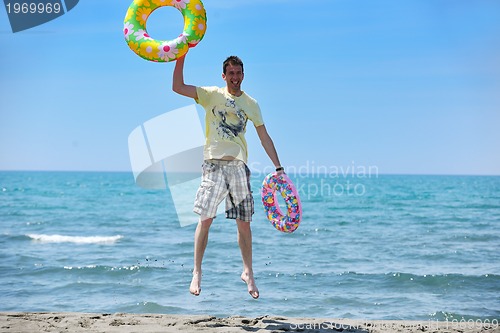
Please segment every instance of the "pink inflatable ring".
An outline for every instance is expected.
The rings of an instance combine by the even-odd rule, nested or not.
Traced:
[[[300,223],[302,213],[302,209],[300,199],[296,189],[289,177],[285,174],[278,175],[275,173],[267,175],[263,182],[261,196],[265,211],[268,219],[277,230],[288,233],[294,232],[298,227]],[[277,192],[279,192],[284,199],[287,207],[287,214],[285,215],[279,207],[277,197]]]

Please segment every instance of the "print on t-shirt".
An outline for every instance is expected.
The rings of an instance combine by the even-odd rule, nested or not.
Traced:
[[[217,106],[212,109],[212,112],[215,117],[213,124],[217,130],[218,133],[221,138],[229,140],[232,140],[245,130],[246,125],[248,117],[244,111],[237,106],[234,100],[227,98],[226,101],[225,108],[217,108]]]

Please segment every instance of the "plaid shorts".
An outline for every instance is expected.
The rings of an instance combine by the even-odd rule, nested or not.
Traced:
[[[199,188],[197,192],[193,211],[201,216],[211,218],[215,217],[217,213],[217,207],[225,197],[226,218],[251,222],[254,211],[254,202],[250,185],[250,171],[244,162],[236,160],[229,161],[221,160],[206,160],[203,164],[203,177]]]

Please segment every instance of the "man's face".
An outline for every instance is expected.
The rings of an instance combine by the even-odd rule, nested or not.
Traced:
[[[235,65],[237,66],[230,64],[226,67],[226,74],[222,73],[222,77],[226,82],[227,86],[230,93],[235,92],[239,92],[241,89],[241,82],[243,81],[244,75],[244,74],[240,65]]]

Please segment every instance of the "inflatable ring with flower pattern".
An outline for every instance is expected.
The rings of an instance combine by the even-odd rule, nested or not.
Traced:
[[[261,196],[265,211],[268,219],[277,230],[288,233],[295,231],[298,227],[301,221],[302,209],[300,199],[296,189],[289,177],[285,174],[277,175],[276,173],[272,173],[267,175],[263,182]],[[284,199],[287,207],[287,215],[283,214],[278,204],[277,195],[278,191]]]
[[[124,22],[124,27],[123,31],[125,39],[130,49],[143,58],[150,61],[159,62],[167,62],[176,60],[186,54],[189,48],[196,46],[203,39],[206,29],[206,13],[203,5],[200,0],[134,0],[128,9]],[[165,6],[171,6],[176,8],[182,13],[184,20],[184,30],[178,37],[172,40],[163,41],[154,39],[149,36],[146,29],[146,22],[152,12],[158,8]]]

